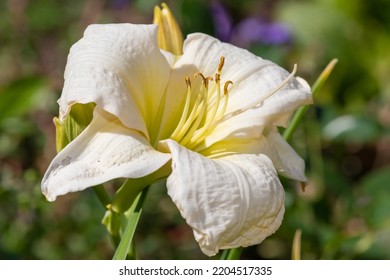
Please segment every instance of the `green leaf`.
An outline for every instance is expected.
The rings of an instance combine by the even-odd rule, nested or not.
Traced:
[[[382,196],[380,195],[388,194],[390,195],[388,182],[389,184],[390,180],[390,167],[386,167],[379,170],[372,172],[363,179],[361,183],[363,190],[367,193],[373,195]]]
[[[142,192],[137,198],[132,207],[127,214],[128,216],[128,220],[125,231],[122,236],[122,238],[113,258],[115,260],[125,260],[131,249],[136,250],[132,247],[133,239],[142,211],[143,204],[148,193],[149,187],[146,187]]]
[[[323,135],[326,140],[345,142],[370,142],[375,140],[382,135],[383,135],[384,131],[380,124],[374,119],[368,116],[350,115],[345,115],[334,119],[324,126],[323,131]]]
[[[47,86],[46,82],[43,78],[37,77],[27,77],[12,82],[4,87],[0,88],[0,122],[6,118],[13,117],[21,116],[42,104],[42,100],[48,100],[44,96],[47,92]]]
[[[375,229],[383,228],[387,228],[390,223],[390,219],[389,215],[390,211],[390,203],[389,205],[390,195],[388,183],[390,180],[390,167],[385,167],[374,171],[368,174],[361,182],[359,188],[362,192],[360,194],[361,199],[358,201],[359,205],[357,206],[359,210],[356,210],[359,216],[363,216],[366,223],[371,227]]]

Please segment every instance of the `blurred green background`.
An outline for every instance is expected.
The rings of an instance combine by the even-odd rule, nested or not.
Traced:
[[[291,70],[294,63],[298,63],[298,73],[311,84],[331,59],[338,58],[339,62],[293,139],[292,144],[307,162],[307,174],[311,182],[304,193],[293,181],[284,181],[286,192],[286,212],[283,224],[279,231],[259,245],[244,249],[242,259],[290,259],[292,240],[296,229],[302,229],[302,259],[390,259],[390,251],[390,70],[390,0],[350,0],[209,1],[186,0],[182,1],[166,1],[176,16],[185,34],[196,32],[204,32],[249,49],[260,56],[274,61]],[[104,227],[100,222],[105,210],[91,190],[64,196],[52,204],[46,201],[40,191],[40,181],[49,163],[55,154],[55,132],[52,119],[58,112],[56,101],[60,95],[63,82],[63,73],[70,46],[80,38],[86,26],[92,23],[124,22],[151,23],[154,4],[162,4],[158,1],[102,0],[98,1],[0,0],[0,259],[111,259],[114,249]],[[190,230],[167,195],[164,187],[151,189],[136,237],[139,257],[145,259],[205,259],[194,240]]]

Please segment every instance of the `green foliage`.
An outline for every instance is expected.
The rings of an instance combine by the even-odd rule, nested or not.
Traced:
[[[325,125],[323,129],[324,139],[329,141],[344,142],[354,142],[367,143],[374,142],[384,135],[384,130],[377,120],[369,116],[344,115],[334,119]]]
[[[45,90],[44,88],[45,84],[42,78],[38,77],[29,77],[27,78],[23,78],[19,80],[14,81],[4,87],[0,89],[0,121],[4,121],[4,119],[12,117],[17,117],[25,114],[29,112],[33,108],[37,107],[44,97]]]

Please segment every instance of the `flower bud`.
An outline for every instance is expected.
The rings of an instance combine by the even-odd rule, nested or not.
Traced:
[[[182,55],[183,40],[183,36],[179,26],[171,11],[165,3],[163,3],[161,8],[156,6],[154,10],[154,16],[153,23],[159,25],[158,36],[158,44],[161,49],[168,51],[176,55]]]

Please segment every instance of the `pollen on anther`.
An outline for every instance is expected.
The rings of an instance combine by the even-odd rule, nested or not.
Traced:
[[[230,84],[233,85],[233,82],[229,80],[226,82],[225,81],[224,88],[224,95],[227,95],[228,93],[228,87]]]
[[[207,88],[208,88],[208,85],[209,81],[213,81],[214,80],[213,78],[209,76],[205,77],[202,73],[198,72],[194,74],[194,78],[197,78],[195,77],[200,76],[202,78],[204,86]]]
[[[217,73],[215,75],[215,82],[218,84],[220,81],[220,75],[221,74]]]
[[[187,75],[185,78],[185,82],[187,86],[187,87],[191,87],[191,81],[189,77]]]
[[[224,65],[225,60],[224,56],[221,56],[220,58],[220,62],[218,68],[218,73],[220,73],[221,72]]]

